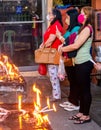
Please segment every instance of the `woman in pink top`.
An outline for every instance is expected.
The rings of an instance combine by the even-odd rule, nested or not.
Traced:
[[[77,54],[74,60],[75,66],[75,67],[76,85],[76,89],[78,92],[79,99],[80,103],[80,107],[79,112],[75,115],[70,117],[69,119],[71,120],[75,120],[74,123],[76,124],[80,124],[87,123],[91,121],[91,118],[89,114],[91,104],[92,100],[91,92],[90,87],[90,81],[91,83],[90,75],[92,71],[93,67],[93,63],[91,61],[92,57],[90,51],[93,38],[93,27],[94,15],[94,11],[92,7],[88,6],[81,8],[81,13],[78,17],[78,21],[82,24],[81,25],[78,35],[77,39],[75,40],[73,44],[64,47],[61,45],[60,44],[59,49],[60,53],[65,52],[70,52],[78,49]]]

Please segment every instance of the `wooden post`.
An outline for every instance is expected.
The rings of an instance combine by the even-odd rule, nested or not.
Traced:
[[[101,0],[92,0],[91,6],[96,9],[101,9]]]

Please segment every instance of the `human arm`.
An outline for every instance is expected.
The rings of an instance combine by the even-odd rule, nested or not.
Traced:
[[[65,39],[62,35],[60,31],[56,28],[56,36],[63,44],[65,41]]]
[[[50,35],[46,42],[45,43],[43,42],[41,43],[39,48],[41,48],[51,46],[51,45],[55,39],[57,37],[53,34],[50,34]]]
[[[80,33],[78,36],[78,37],[73,44],[67,45],[69,46],[64,46],[59,49],[59,51],[66,52],[68,52],[73,51],[78,49],[83,45],[90,35],[90,29],[87,27],[85,27]]]
[[[56,38],[56,35],[54,34],[50,34],[49,38],[47,40],[44,44],[45,47],[47,47],[51,46],[53,42]]]

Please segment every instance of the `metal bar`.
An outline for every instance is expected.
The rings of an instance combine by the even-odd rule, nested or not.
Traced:
[[[17,21],[5,22],[0,22],[0,24],[14,24],[25,23],[25,24],[30,23],[44,23],[46,21],[41,20],[43,21]]]

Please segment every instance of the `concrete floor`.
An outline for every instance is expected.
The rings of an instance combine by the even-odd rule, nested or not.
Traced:
[[[67,80],[63,81],[65,82],[61,82],[62,98],[62,100],[58,102],[55,103],[57,111],[58,112],[54,112],[52,111],[46,113],[48,114],[51,125],[51,127],[49,127],[45,130],[82,130],[101,130],[101,87],[96,86],[93,84],[91,84],[93,99],[93,100],[90,113],[92,118],[92,121],[89,123],[84,124],[80,125],[74,125],[72,121],[68,120],[68,117],[76,113],[78,111],[69,112],[64,110],[63,108],[59,107],[59,103],[64,101],[66,100],[69,93],[69,84]],[[42,93],[41,96],[41,102],[42,107],[45,107],[46,105],[46,97],[50,95],[51,95],[51,85],[48,76],[40,76],[37,71],[33,71],[35,72],[21,72],[22,76],[23,75],[27,85],[26,84],[27,90],[26,88],[26,93],[22,93],[23,95],[23,108],[28,110],[33,109],[33,99],[37,98],[35,94],[33,94],[32,87],[34,83],[35,83]],[[21,129],[19,125],[18,117],[11,115],[9,115],[4,121],[0,123],[0,129],[3,130],[34,130],[32,129],[36,130],[37,129],[32,126],[23,122],[22,127]],[[17,109],[18,105],[17,106],[18,100],[18,95],[21,93],[17,92],[1,92],[0,95],[0,107],[2,107],[8,110]],[[41,129],[44,130],[44,128]]]

